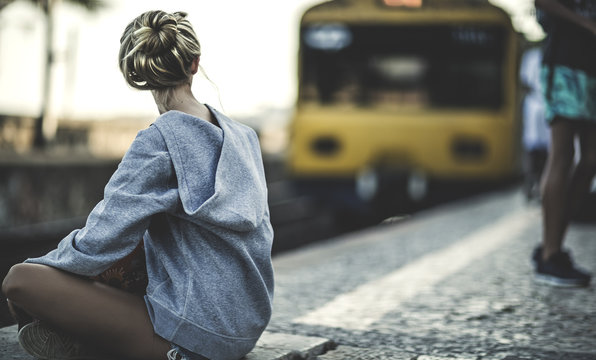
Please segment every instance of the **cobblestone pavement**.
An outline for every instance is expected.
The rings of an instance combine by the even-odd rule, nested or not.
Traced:
[[[582,289],[558,289],[534,283],[529,255],[541,236],[540,211],[536,205],[528,204],[517,190],[509,190],[428,211],[396,224],[385,225],[338,238],[275,258],[276,276],[276,293],[274,317],[268,330],[329,338],[338,345],[336,349],[320,356],[321,360],[348,359],[407,359],[428,360],[451,359],[596,359],[596,300],[594,286]],[[596,224],[574,224],[570,229],[565,245],[573,254],[576,262],[596,274]],[[472,256],[461,249],[461,243],[475,253],[482,256]],[[418,275],[426,269],[430,274]]]

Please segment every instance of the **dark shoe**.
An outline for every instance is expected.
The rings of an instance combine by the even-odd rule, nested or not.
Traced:
[[[66,335],[45,326],[37,320],[24,326],[18,331],[18,340],[22,348],[28,353],[36,358],[50,360],[97,360],[105,358],[87,348]]]
[[[542,260],[541,255],[541,250],[535,249],[533,255],[533,260],[536,265],[535,279],[537,282],[559,287],[583,287],[588,286],[591,280],[591,275],[588,273],[574,266],[570,256],[567,252],[559,252],[554,254],[545,261]]]
[[[533,266],[536,271],[538,267],[538,266],[541,262],[542,252],[542,247],[540,246],[536,246],[532,253],[531,261]]]

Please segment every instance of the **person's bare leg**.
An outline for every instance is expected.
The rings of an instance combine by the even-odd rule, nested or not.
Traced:
[[[554,121],[551,127],[551,147],[546,168],[542,181],[542,205],[543,227],[542,256],[544,261],[553,254],[561,250],[564,236],[569,221],[568,208],[568,193],[571,170],[573,165],[574,149],[574,136],[575,132],[572,124],[568,121]]]
[[[579,136],[580,142],[581,157],[573,172],[570,182],[569,189],[570,214],[575,215],[582,201],[589,192],[593,179],[596,174],[596,125],[591,125],[585,124]]]
[[[161,360],[166,359],[166,353],[171,348],[168,342],[154,333],[143,298],[139,297],[118,289],[44,265],[32,264],[19,264],[12,267],[2,284],[2,290],[10,301],[36,318],[78,339],[82,342],[114,354],[133,359],[152,359]]]

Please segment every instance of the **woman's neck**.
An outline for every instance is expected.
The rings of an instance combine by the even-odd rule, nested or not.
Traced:
[[[198,101],[194,96],[189,85],[185,84],[171,89],[158,92],[159,91],[152,91],[153,96],[159,111],[162,114],[168,111],[173,110],[179,111],[208,121],[216,125],[217,123],[206,106]]]

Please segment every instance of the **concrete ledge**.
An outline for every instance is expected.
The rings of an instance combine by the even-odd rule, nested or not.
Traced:
[[[259,340],[254,350],[245,357],[244,360],[314,360],[320,355],[336,347],[334,342],[325,338],[296,335],[281,333],[274,333],[265,331]]]
[[[259,340],[255,349],[244,358],[244,360],[312,360],[336,346],[332,341],[324,338],[279,333],[265,332]],[[0,359],[5,360],[35,360],[30,356],[22,350],[17,340],[17,325],[0,329]]]

